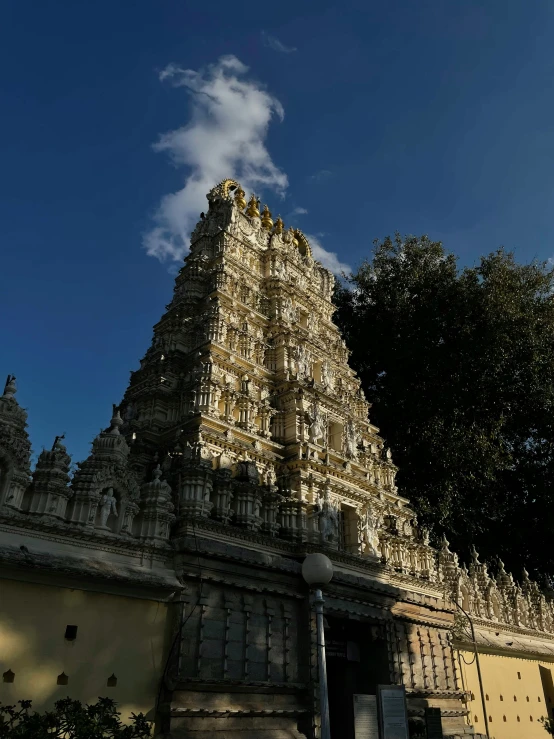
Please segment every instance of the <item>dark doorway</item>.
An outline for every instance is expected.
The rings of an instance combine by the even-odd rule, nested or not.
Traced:
[[[327,659],[328,685],[331,736],[343,739],[355,739],[354,730],[354,704],[353,695],[358,694],[376,694],[377,685],[390,683],[386,634],[384,627],[379,624],[328,617],[325,632]]]

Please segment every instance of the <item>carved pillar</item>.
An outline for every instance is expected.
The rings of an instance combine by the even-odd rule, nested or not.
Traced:
[[[212,517],[224,523],[228,523],[232,516],[231,502],[232,498],[232,487],[231,478],[232,474],[231,469],[219,469],[214,473],[213,480],[212,496],[211,498],[213,505],[211,512]]]
[[[271,486],[263,493],[262,502],[262,531],[272,536],[277,536],[280,528],[280,524],[278,520],[279,510],[279,505],[283,498],[279,493],[276,486]]]
[[[213,505],[211,499],[213,480],[213,475],[211,455],[207,449],[199,444],[186,447],[181,470],[179,496],[179,514],[180,518],[208,517]]]
[[[279,511],[279,518],[281,526],[280,532],[280,536],[285,539],[300,542],[304,542],[308,540],[307,521],[307,503],[300,501],[296,498],[291,497],[286,499],[280,504]]]

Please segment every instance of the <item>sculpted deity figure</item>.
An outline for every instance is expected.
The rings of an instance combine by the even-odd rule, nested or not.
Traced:
[[[428,528],[426,527],[421,527],[420,532],[421,540],[424,545],[428,546],[430,541],[430,533]]]
[[[334,385],[334,376],[329,363],[326,361],[322,363],[321,370],[321,379],[323,386],[327,389],[332,389]]]
[[[299,378],[304,378],[310,374],[310,368],[309,355],[304,345],[300,344],[296,350],[297,372]]]
[[[312,420],[309,431],[309,438],[310,442],[316,443],[321,439],[324,443],[326,432],[326,419],[325,415],[317,403],[313,407],[312,416]]]
[[[102,496],[100,500],[100,528],[107,528],[107,520],[111,512],[118,518],[118,513],[116,503],[116,499],[113,493],[113,488],[108,488],[106,492]]]
[[[312,312],[308,314],[307,325],[309,331],[313,332],[317,331],[318,325],[318,318],[316,312]]]
[[[338,542],[339,528],[339,521],[337,508],[330,499],[328,487],[326,486],[323,498],[320,498],[319,503],[321,510],[319,516],[319,527],[322,540],[325,543],[332,544]]]
[[[276,261],[274,266],[275,268],[275,275],[278,279],[285,280],[286,278],[286,270],[284,261],[280,260]]]
[[[353,459],[357,459],[358,455],[358,436],[356,428],[352,420],[349,420],[347,425],[345,439],[345,449],[347,456]]]
[[[361,554],[368,553],[374,555],[378,555],[379,540],[378,531],[381,521],[380,517],[374,515],[369,507],[360,517],[360,538]]]
[[[277,476],[274,468],[271,464],[268,468],[266,475],[266,484],[272,487],[276,485],[277,480]]]
[[[295,321],[296,316],[294,308],[292,302],[291,298],[287,296],[283,302],[282,309],[282,314],[284,319],[292,323]]]

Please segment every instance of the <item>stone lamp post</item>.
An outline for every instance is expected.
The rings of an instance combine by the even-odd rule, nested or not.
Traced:
[[[302,565],[302,576],[310,588],[314,589],[314,601],[316,617],[318,661],[320,694],[321,730],[321,739],[330,739],[329,707],[328,698],[327,677],[323,612],[324,599],[322,593],[322,588],[330,582],[333,576],[333,566],[328,557],[321,553],[313,553],[306,556]]]

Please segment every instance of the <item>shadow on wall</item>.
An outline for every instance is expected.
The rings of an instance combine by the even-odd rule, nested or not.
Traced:
[[[2,603],[0,616],[0,702],[13,703],[22,699],[32,699],[35,711],[47,710],[58,700],[67,696],[87,703],[96,702],[99,696],[114,698],[125,721],[132,712],[142,712],[153,720],[156,698],[166,649],[168,621],[166,604],[147,600],[3,580],[0,584]]]

